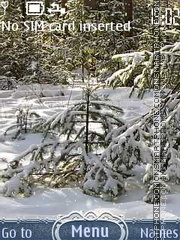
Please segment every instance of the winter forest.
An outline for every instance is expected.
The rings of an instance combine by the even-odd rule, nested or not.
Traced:
[[[152,20],[154,4],[153,0],[64,0],[60,1],[52,0],[41,0],[45,6],[44,14],[35,16],[27,15],[26,0],[8,0],[8,7],[3,7],[4,1],[0,1],[0,143],[0,217],[14,218],[21,217],[53,217],[59,214],[66,214],[72,211],[108,211],[129,218],[151,219],[153,212],[153,204],[159,201],[163,201],[167,204],[161,216],[172,220],[180,216],[180,74],[180,2],[176,0],[165,0],[161,2],[163,21],[158,26],[158,42]],[[157,174],[160,180],[159,185],[163,190],[158,200],[153,196],[155,140],[160,142],[159,156],[160,162]],[[160,100],[158,107],[158,113],[160,117],[160,129],[159,140],[154,138],[155,125],[154,120],[157,113],[154,100],[155,77],[157,73],[157,67],[159,71]],[[103,24],[121,26],[121,30],[117,29],[105,29],[95,28],[82,30],[79,26],[89,23],[95,26]],[[59,4],[65,9],[65,13],[54,12],[50,10],[54,3]],[[159,51],[155,44],[156,40],[159,45]],[[52,26],[53,31],[49,31],[48,26]],[[129,23],[132,27],[126,32]],[[159,56],[157,65],[155,56]],[[73,23],[73,31],[69,26]]]

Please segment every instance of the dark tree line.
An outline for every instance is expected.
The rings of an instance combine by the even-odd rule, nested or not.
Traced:
[[[69,33],[65,36],[61,33],[55,33],[54,35],[56,39],[55,41],[51,34],[46,33],[33,35],[35,33],[23,32],[24,28],[23,21],[30,20],[29,16],[26,16],[26,1],[24,0],[19,1],[13,0],[13,1],[8,9],[9,11],[3,20],[7,21],[7,20],[19,22],[22,27],[16,32],[5,32],[0,35],[4,44],[1,54],[0,71],[1,76],[5,75],[9,77],[14,77],[18,80],[27,75],[32,75],[35,73],[38,77],[41,71],[38,66],[42,65],[45,60],[45,56],[49,56],[48,63],[46,61],[46,66],[48,66],[47,71],[52,67],[52,61],[62,61],[62,59],[54,59],[50,62],[51,54],[51,49],[45,49],[41,50],[44,43],[46,46],[45,41],[49,42],[57,47],[59,41],[64,41],[68,35],[69,39],[74,38]],[[108,62],[115,50],[119,51],[122,47],[121,38],[119,39],[118,33],[108,33],[103,33],[104,35],[99,34],[91,36],[92,41],[89,41],[89,46],[85,46],[86,51],[83,51],[83,58],[86,62],[85,67],[94,71],[100,66],[94,66],[99,62]],[[84,0],[80,1],[90,10],[98,10],[93,12],[93,21],[97,18],[98,14],[97,13],[104,9],[101,8],[101,4],[105,2],[105,8],[112,12],[117,9],[112,5],[124,2],[124,10],[127,14],[125,16],[125,21],[132,21],[133,17],[133,9],[132,0],[117,0],[113,1],[103,0]],[[101,16],[100,22],[117,22],[122,20],[111,16],[107,12],[107,16]],[[68,71],[79,66],[71,66],[74,61],[73,57],[71,63],[64,60],[68,66]],[[33,70],[33,74],[29,69],[33,61],[38,63],[36,66],[38,69]],[[99,49],[95,46],[92,47],[95,38],[97,43],[102,42],[102,49]],[[62,20],[60,16],[55,16],[53,21],[58,21],[67,20],[66,15]],[[54,0],[45,0],[46,10]],[[61,5],[62,7],[66,7],[68,0],[62,0]],[[44,20],[48,20],[48,13]],[[80,53],[75,53],[75,58]],[[120,12],[120,17],[124,17],[122,15]],[[46,50],[49,52],[44,54]],[[73,45],[78,44],[74,42]],[[68,42],[66,46],[68,49]],[[40,59],[42,63],[39,63]],[[16,12],[18,8],[18,13]]]

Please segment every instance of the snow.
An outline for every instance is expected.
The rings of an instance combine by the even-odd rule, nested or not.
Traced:
[[[180,42],[178,42],[174,44],[174,49],[173,47],[172,52],[179,51],[180,49]]]
[[[144,55],[145,52],[132,52],[132,53],[118,54],[117,54],[112,57],[112,59],[116,59],[121,58],[126,59],[126,57],[134,57],[134,55],[137,55],[143,57],[140,55]]]
[[[131,70],[132,66],[130,63],[125,69],[121,69],[112,74],[112,76],[107,79],[106,82],[108,84],[109,84],[117,77],[122,77],[120,76],[127,72]]]
[[[143,190],[136,187],[136,189],[132,190],[125,195],[120,198],[120,203],[107,202],[100,199],[83,194],[79,189],[73,189],[67,188],[61,189],[35,189],[33,196],[26,198],[8,198],[0,196],[0,208],[1,206],[0,218],[12,219],[23,218],[40,218],[44,219],[48,217],[50,219],[56,219],[57,215],[64,215],[68,214],[73,211],[86,212],[92,210],[98,213],[106,211],[110,212],[116,215],[122,216],[126,219],[131,219],[135,218],[142,219],[153,219],[153,206],[150,204],[146,204],[142,199],[144,192]],[[175,219],[180,216],[179,205],[179,201],[180,193],[176,194],[172,194],[168,196],[168,202],[166,207],[166,211],[162,211],[162,217],[168,219]]]
[[[125,185],[126,191],[114,202],[109,202],[93,196],[86,195],[78,188],[64,188],[62,189],[38,188],[33,189],[33,195],[26,198],[11,198],[3,196],[2,190],[4,183],[0,179],[0,218],[12,219],[23,218],[44,218],[56,219],[58,215],[64,215],[74,211],[86,212],[92,210],[98,213],[108,211],[116,215],[122,216],[126,219],[140,218],[141,219],[149,219],[153,217],[153,206],[144,202],[143,198],[145,191],[143,184],[143,177],[145,170],[145,166],[141,165],[133,170],[134,176],[127,178]],[[31,85],[33,86],[20,86],[18,89],[9,91],[0,91],[0,159],[5,159],[9,162],[16,158],[21,153],[28,150],[31,145],[37,146],[42,140],[42,134],[28,133],[23,140],[11,140],[8,136],[4,141],[3,133],[10,125],[16,122],[15,112],[21,108],[29,109],[36,112],[41,116],[46,119],[60,111],[66,110],[72,103],[77,103],[78,100],[82,99],[82,90],[78,87],[73,88],[69,87],[45,86]],[[116,89],[106,88],[97,92],[97,94],[107,96],[111,101],[111,103],[123,108],[124,112],[121,118],[125,121],[130,121],[138,118],[147,113],[153,104],[153,94],[151,91],[147,92],[141,101],[137,96],[138,92],[134,91],[133,95],[129,99],[130,88],[120,88]],[[161,216],[168,219],[175,219],[180,216],[180,205],[179,207],[180,191],[179,186],[171,185],[172,192],[167,197],[167,204]],[[0,169],[6,168],[6,161],[0,161]],[[71,101],[68,100],[71,95]],[[63,91],[64,96],[61,95]]]

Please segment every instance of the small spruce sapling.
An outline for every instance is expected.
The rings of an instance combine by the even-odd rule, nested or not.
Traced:
[[[37,113],[29,111],[29,109],[18,109],[15,114],[16,118],[16,123],[11,126],[7,128],[4,134],[5,138],[8,135],[12,136],[12,140],[16,140],[16,139],[20,140],[24,140],[24,134],[28,133],[28,132],[33,130],[33,128],[32,126],[36,123],[37,125],[37,122],[42,122],[42,120],[40,116]]]
[[[87,186],[91,183],[85,179],[89,176],[92,177],[91,172],[97,175],[97,183],[100,187],[96,191],[98,195],[104,195],[117,196],[123,188],[123,177],[112,169],[108,165],[100,161],[98,157],[103,150],[111,142],[111,135],[109,135],[107,140],[106,137],[111,131],[123,126],[124,122],[120,117],[123,113],[122,109],[116,106],[98,99],[97,96],[91,95],[89,105],[89,123],[88,136],[89,152],[87,154],[85,146],[86,140],[86,130],[85,132],[87,102],[84,100],[73,105],[63,112],[54,115],[42,124],[35,124],[34,129],[38,132],[44,132],[45,134],[43,141],[39,146],[31,146],[28,150],[12,161],[4,175],[10,180],[5,183],[4,192],[7,196],[12,196],[22,192],[23,188],[22,182],[27,183],[30,188],[35,184],[40,184],[44,186],[58,187],[69,186],[74,182],[82,187],[88,192]],[[49,134],[53,135],[53,143],[48,143],[43,142]],[[17,164],[13,167],[15,162],[18,163],[22,160],[28,160],[28,163],[22,167]],[[96,172],[97,168],[100,171]],[[92,171],[88,171],[92,168]]]

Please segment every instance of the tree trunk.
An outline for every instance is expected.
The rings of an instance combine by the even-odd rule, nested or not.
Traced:
[[[124,0],[125,12],[126,16],[125,14],[125,22],[129,22],[128,21],[132,22],[133,18],[133,4],[132,0]],[[131,31],[125,36],[129,35],[127,36],[132,36],[133,34],[132,28]]]
[[[48,8],[50,8],[50,0],[45,0],[45,5],[46,13],[48,13]]]
[[[21,9],[22,13],[23,21],[25,20],[26,12],[25,4],[25,0],[21,0]]]
[[[126,21],[132,21],[133,19],[133,5],[132,0],[126,0],[124,1],[125,9],[126,17]]]
[[[84,0],[85,6],[89,6],[91,9],[96,10],[98,9],[98,0]]]
[[[66,4],[68,0],[62,0],[61,2],[61,6],[62,8],[66,8],[67,11],[67,9]]]

